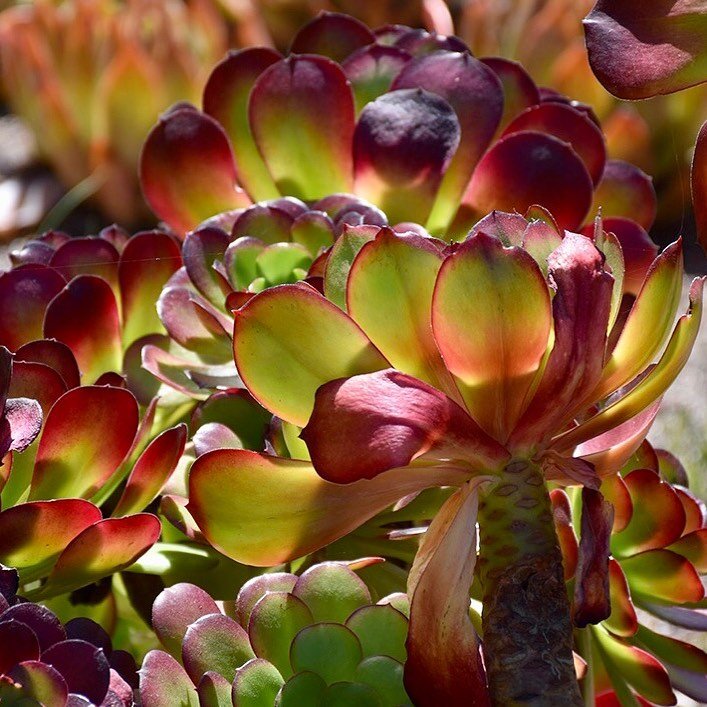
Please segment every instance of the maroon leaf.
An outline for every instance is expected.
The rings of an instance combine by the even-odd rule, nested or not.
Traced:
[[[96,705],[100,705],[108,690],[110,678],[110,670],[108,662],[102,650],[82,640],[67,640],[55,644],[42,653],[42,661],[54,667],[64,678],[70,691],[84,696]]]
[[[68,282],[77,275],[93,275],[101,277],[117,292],[118,286],[118,266],[119,254],[116,248],[104,238],[86,237],[69,240],[59,247],[53,255],[49,265],[61,273]]]
[[[589,624],[595,624],[607,618],[611,612],[609,589],[609,540],[612,529],[614,512],[610,503],[605,500],[600,492],[586,487],[582,491],[582,511],[581,530],[575,586],[574,603],[574,624],[581,628]]]
[[[44,364],[54,369],[63,379],[67,389],[76,387],[80,385],[80,373],[74,356],[69,347],[59,341],[46,339],[41,339],[22,345],[16,352],[16,360],[39,363]]]
[[[351,16],[335,13],[324,12],[299,30],[294,38],[290,49],[290,53],[301,54],[316,54],[325,56],[338,62],[342,61],[356,50],[374,42],[375,37],[365,24]]]
[[[707,253],[707,120],[702,126],[698,134],[691,169],[691,182],[692,202],[695,213],[698,241]]]

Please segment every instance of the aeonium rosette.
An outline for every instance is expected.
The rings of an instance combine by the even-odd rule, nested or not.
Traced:
[[[216,214],[285,196],[295,197],[310,204],[334,193],[353,193],[384,211],[392,223],[416,221],[436,235],[461,237],[475,221],[493,209],[524,212],[536,202],[551,210],[562,227],[575,230],[592,219],[600,205],[605,216],[631,218],[647,229],[655,217],[655,197],[649,177],[625,162],[608,160],[601,128],[590,109],[557,94],[543,94],[518,63],[495,57],[476,59],[461,40],[395,24],[372,31],[355,19],[339,14],[323,14],[300,31],[287,58],[263,46],[232,53],[215,67],[203,92],[203,112],[190,105],[178,104],[164,114],[147,139],[141,156],[141,183],[146,199],[156,214],[182,235]]]
[[[623,259],[617,239],[598,228],[594,238],[557,229],[551,223],[496,213],[479,223],[463,243],[449,246],[437,240],[383,229],[360,246],[347,273],[342,309],[307,284],[282,285],[258,294],[235,313],[234,354],[240,377],[256,399],[303,438],[295,459],[239,450],[217,450],[199,457],[190,470],[188,508],[206,538],[221,552],[246,564],[271,565],[305,555],[349,532],[386,507],[432,486],[457,487],[429,526],[411,571],[408,588],[412,603],[406,679],[407,692],[418,704],[467,704],[471,694],[481,703],[488,700],[478,644],[468,616],[468,591],[477,570],[483,589],[484,662],[493,699],[503,702],[528,693],[579,701],[571,652],[571,626],[546,481],[598,487],[601,477],[614,473],[642,442],[658,409],[661,396],[685,363],[700,324],[702,279],[692,283],[689,310],[671,332],[682,282],[681,243],[674,243],[655,259],[629,312],[621,315]],[[532,641],[518,618],[518,601],[537,618]],[[481,528],[480,563],[476,569],[476,515]]]

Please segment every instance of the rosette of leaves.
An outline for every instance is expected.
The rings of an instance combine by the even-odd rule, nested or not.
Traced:
[[[141,146],[157,115],[177,100],[196,100],[209,70],[228,48],[228,30],[216,4],[208,0],[197,2],[170,0],[155,3],[148,0],[115,3],[108,0],[67,0],[55,3],[44,0],[34,3],[18,3],[0,14],[0,53],[5,102],[32,128],[40,156],[47,161],[68,190],[89,179],[93,200],[107,217],[128,225],[143,222],[148,214],[135,176]]]
[[[477,641],[468,617],[468,592],[475,573],[476,539],[472,531],[478,515],[481,536],[478,574],[483,592],[484,661],[493,700],[504,701],[531,690],[545,699],[554,691],[570,704],[579,700],[572,661],[570,619],[545,480],[597,488],[601,478],[615,473],[640,445],[658,409],[661,395],[684,365],[700,324],[702,279],[692,283],[690,310],[672,329],[683,276],[679,241],[668,248],[652,263],[629,311],[622,314],[624,258],[618,240],[598,227],[594,238],[565,231],[543,220],[529,222],[516,214],[492,214],[460,246],[381,228],[353,257],[336,304],[307,284],[284,285],[259,293],[236,312],[234,358],[244,384],[257,400],[286,423],[300,443],[292,459],[242,450],[215,450],[198,458],[189,472],[189,511],[206,538],[223,553],[247,564],[272,565],[303,556],[341,537],[392,504],[432,486],[457,487],[431,522],[410,573],[411,619],[405,687],[420,705],[465,699],[486,690]],[[538,606],[536,619],[542,626],[531,639],[513,622],[515,598]],[[529,572],[535,579],[528,586],[515,573]],[[537,648],[537,635],[543,635],[549,651]],[[554,667],[538,670],[538,661],[549,660]]]
[[[707,701],[707,654],[694,645],[655,630],[655,623],[669,624],[672,634],[684,629],[706,631],[704,588],[700,576],[707,573],[707,515],[704,505],[684,485],[688,479],[678,460],[663,450],[654,450],[646,441],[618,474],[604,480],[601,489],[611,506],[586,490],[580,501],[577,491],[570,491],[572,499],[562,490],[552,491],[553,510],[564,557],[565,577],[574,588],[574,620],[583,630],[577,632],[577,649],[591,667],[584,684],[585,699],[604,705],[614,700],[627,705],[643,700],[648,704],[669,705],[677,703],[676,690],[701,703]],[[646,612],[655,620],[647,625]]]
[[[435,235],[462,238],[469,226],[494,208],[523,213],[534,203],[551,210],[561,227],[575,230],[592,221],[599,205],[605,217],[627,217],[648,228],[655,217],[655,198],[649,177],[628,163],[608,161],[602,131],[590,110],[555,94],[543,96],[521,65],[499,58],[475,59],[460,39],[397,25],[372,31],[358,21],[344,15],[324,14],[299,31],[287,58],[268,48],[252,48],[233,53],[215,67],[203,92],[203,111],[181,103],[165,113],[144,144],[140,166],[143,191],[154,212],[180,234],[187,232],[215,214],[284,196],[296,197],[310,204],[333,193],[353,193],[384,210],[391,222],[418,222]]]
[[[133,689],[137,687],[137,667],[131,655],[125,651],[113,650],[110,638],[100,626],[89,619],[75,618],[64,625],[51,611],[42,605],[27,601],[17,596],[18,576],[16,570],[0,566],[0,701],[4,705],[45,705],[55,707],[94,705],[104,707],[130,707],[134,704]]]
[[[169,347],[148,343],[143,352],[144,367],[158,379],[189,397],[203,399],[214,389],[241,386],[232,359],[233,312],[257,292],[269,287],[305,280],[320,287],[329,249],[347,227],[360,224],[387,225],[386,216],[373,206],[351,195],[340,194],[330,196],[308,207],[298,199],[283,198],[254,205],[242,210],[220,214],[187,235],[182,248],[183,265],[167,282],[157,304],[157,312],[171,339]]]
[[[175,705],[257,707],[354,704],[364,707],[394,707],[411,704],[403,686],[403,665],[406,659],[407,605],[406,595],[391,595],[374,604],[365,583],[350,569],[362,563],[327,563],[312,566],[300,576],[279,572],[254,577],[241,588],[230,616],[222,613],[209,595],[192,584],[178,584],[164,591],[154,602],[152,614],[153,627],[168,652],[154,650],[147,655],[140,671],[140,697],[144,707],[165,707]]]

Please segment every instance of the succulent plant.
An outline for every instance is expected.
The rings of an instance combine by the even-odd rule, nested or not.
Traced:
[[[182,0],[113,2],[109,0],[42,0],[9,8],[0,15],[0,61],[5,100],[32,128],[41,156],[49,162],[68,190],[92,175],[92,181],[98,188],[93,198],[107,216],[128,226],[143,222],[147,214],[135,176],[140,147],[159,112],[178,100],[195,100],[210,67],[222,56],[228,45],[228,30],[215,4],[208,0]]]
[[[283,285],[257,294],[235,313],[234,356],[242,381],[254,397],[304,441],[290,460],[243,450],[216,450],[199,457],[190,469],[188,509],[206,538],[221,552],[246,564],[273,565],[304,555],[337,539],[401,498],[433,486],[457,486],[429,527],[410,575],[411,626],[406,687],[413,700],[458,699],[484,690],[477,640],[469,622],[466,601],[474,573],[475,539],[472,528],[480,505],[481,557],[479,568],[484,604],[484,661],[495,700],[532,689],[545,696],[553,688],[549,670],[518,670],[525,657],[537,666],[538,653],[512,619],[521,567],[542,577],[545,596],[522,596],[536,608],[550,650],[552,669],[567,673],[553,684],[568,699],[574,677],[569,646],[569,612],[555,574],[561,569],[544,480],[598,487],[600,478],[616,472],[642,441],[658,409],[660,396],[682,367],[700,324],[702,279],[692,284],[690,309],[669,335],[683,279],[679,243],[673,244],[653,262],[633,306],[610,337],[620,309],[623,266],[620,246],[599,228],[595,240],[509,214],[495,214],[478,224],[462,244],[449,247],[433,239],[381,229],[356,254],[344,280],[344,311],[307,284]],[[649,365],[671,337],[657,365]]]
[[[664,8],[629,0],[610,2],[599,0],[584,21],[589,61],[597,77],[608,90],[621,98],[642,99],[661,94],[670,94],[707,81],[707,52],[705,48],[704,35],[707,24],[707,9],[702,5],[677,4],[668,11]],[[707,120],[698,132],[691,169],[692,202],[696,217],[698,238],[703,250],[707,251]],[[690,111],[695,116],[705,115],[703,110]],[[704,99],[703,89],[699,95]]]
[[[535,203],[551,210],[561,227],[575,230],[592,220],[600,205],[605,217],[629,217],[648,228],[655,215],[655,196],[649,179],[637,168],[607,161],[603,136],[590,110],[558,95],[544,97],[519,64],[499,58],[475,60],[461,40],[399,26],[370,31],[364,24],[343,15],[324,14],[303,29],[292,43],[298,52],[284,59],[271,49],[253,48],[232,53],[214,69],[204,89],[203,112],[182,103],[165,113],[146,141],[140,164],[143,191],[154,212],[176,231],[185,234],[213,215],[286,195],[311,203],[337,192],[353,193],[380,208],[391,222],[418,222],[435,235],[461,238],[474,222],[493,209],[524,211]],[[286,130],[280,116],[287,114]]]
[[[17,595],[19,579],[16,570],[0,566],[0,689],[0,703],[10,705],[49,705],[58,707],[88,705],[107,707],[133,707],[133,688],[137,687],[137,667],[132,656],[125,651],[112,649],[111,639],[99,625],[89,619],[76,618],[63,625],[51,611],[42,605],[26,601]]]
[[[674,689],[700,702],[707,701],[707,655],[697,647],[655,631],[655,619],[679,628],[706,631],[704,589],[700,576],[707,573],[707,515],[704,504],[686,489],[687,476],[675,457],[644,442],[618,474],[604,479],[601,489],[614,511],[605,503],[603,509],[585,492],[580,500],[577,490],[552,490],[553,514],[562,546],[566,580],[574,595],[574,619],[577,626],[577,649],[592,667],[586,678],[585,699],[608,705],[613,697],[621,704],[635,704],[636,700],[663,705],[677,704]]]
[[[178,703],[190,705],[277,705],[282,707],[307,705],[354,704],[362,706],[393,707],[411,704],[403,686],[403,665],[406,658],[407,596],[391,594],[373,605],[368,587],[346,563],[329,562],[313,565],[300,576],[280,571],[255,577],[241,587],[230,615],[224,614],[208,594],[192,584],[178,584],[159,594],[152,609],[152,625],[168,653],[157,649],[147,655],[140,671],[140,696],[143,707],[167,707]],[[347,563],[355,567],[367,562]]]

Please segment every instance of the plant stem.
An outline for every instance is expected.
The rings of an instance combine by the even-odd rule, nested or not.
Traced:
[[[480,540],[480,574],[483,592],[483,637],[484,657],[492,703],[504,707],[519,705],[581,707],[583,703],[575,674],[572,650],[572,626],[560,551],[554,527],[548,493],[539,466],[523,459],[515,459],[508,464],[498,479],[482,496],[479,512]]]

